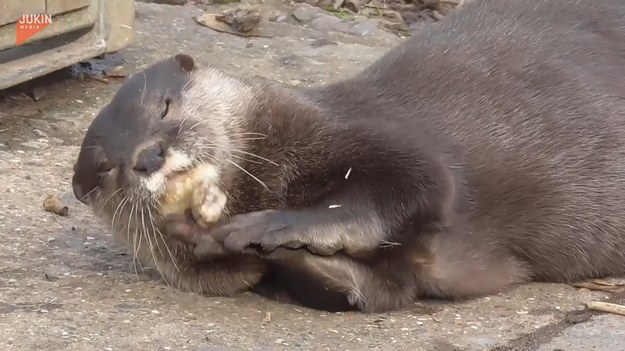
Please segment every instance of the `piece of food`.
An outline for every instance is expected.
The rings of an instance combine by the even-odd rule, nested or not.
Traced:
[[[161,199],[161,212],[163,216],[182,213],[191,206],[191,201],[193,189],[199,182],[199,181],[193,171],[177,174],[167,182],[165,193]]]
[[[67,216],[69,211],[68,206],[65,205],[56,194],[51,194],[46,197],[43,202],[43,207],[45,211],[50,212],[56,214],[60,216]]]
[[[200,226],[207,227],[210,223],[214,223],[220,219],[227,200],[226,195],[215,185],[204,181],[194,188],[191,200],[191,208],[193,216],[196,221]]]
[[[202,186],[207,186],[201,184],[215,184],[218,177],[214,167],[207,165],[202,165],[188,171],[177,174],[168,180],[165,192],[160,201],[161,213],[164,217],[171,214],[181,214],[194,206],[194,193],[196,189]]]

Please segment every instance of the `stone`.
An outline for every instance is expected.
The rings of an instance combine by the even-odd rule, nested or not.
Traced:
[[[337,25],[341,23],[341,19],[332,15],[323,14],[315,19],[310,24],[311,28],[321,31],[330,31],[334,29]]]
[[[324,13],[322,10],[316,7],[311,6],[307,4],[298,4],[295,8],[292,14],[298,21],[303,22],[309,22],[313,20]]]
[[[353,35],[364,36],[370,35],[376,33],[378,30],[378,22],[374,20],[370,20],[354,25],[349,31],[349,33]]]
[[[36,149],[44,149],[49,147],[50,146],[46,143],[41,142],[37,141],[27,141],[29,142],[24,142],[20,143],[20,145],[27,148]]]

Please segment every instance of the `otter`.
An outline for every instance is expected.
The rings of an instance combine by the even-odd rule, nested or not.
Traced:
[[[625,274],[625,96],[625,2],[618,0],[479,0],[468,3],[397,45],[356,75],[314,87],[288,87],[269,81],[230,76],[211,66],[200,66],[192,55],[181,53],[159,62],[129,78],[88,128],[76,163],[73,184],[75,195],[111,224],[115,232],[131,241],[141,261],[155,263],[165,279],[180,288],[208,295],[231,295],[248,290],[318,309],[381,312],[406,308],[419,299],[466,299],[496,293],[530,281],[564,283]],[[208,227],[198,225],[192,214],[160,215],[157,209],[165,185],[172,174],[207,163],[216,169],[214,187],[224,194],[217,221]]]

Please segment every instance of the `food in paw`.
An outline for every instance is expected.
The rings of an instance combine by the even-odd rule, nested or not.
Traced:
[[[188,171],[176,174],[167,181],[165,192],[160,200],[161,214],[165,216],[172,214],[179,214],[183,213],[194,206],[194,195],[195,189],[199,188],[208,184],[214,184],[217,180],[217,174],[213,166],[207,165],[202,165]]]

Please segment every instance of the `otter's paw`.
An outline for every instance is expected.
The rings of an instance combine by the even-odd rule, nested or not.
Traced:
[[[176,214],[174,215],[170,215],[165,218],[166,232],[169,237],[191,246],[193,254],[198,258],[202,257],[224,255],[225,251],[222,245],[210,235],[209,230],[198,225],[190,216],[181,214]]]
[[[206,182],[202,182],[193,190],[192,199],[192,205],[191,207],[193,216],[198,223],[205,227],[219,220],[221,216],[227,200],[226,196],[216,185]]]
[[[313,230],[314,228],[306,217],[292,212],[275,210],[261,211],[238,215],[211,230],[211,236],[222,243],[227,250],[235,252],[266,255],[281,247],[291,249],[304,248],[314,254],[326,256],[334,254],[342,248],[340,238],[334,235],[330,238],[323,238],[318,231]]]
[[[211,229],[211,235],[219,241],[222,241],[226,249],[235,252],[253,252],[255,247],[270,252],[279,247],[284,247],[296,249],[306,244],[302,241],[293,215],[284,211],[274,210],[266,210],[244,214],[236,215],[228,221]]]

